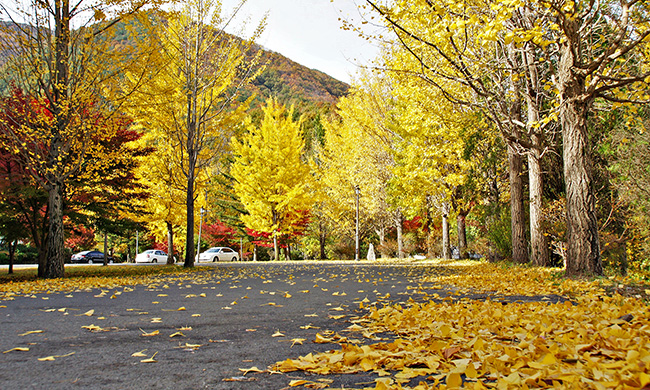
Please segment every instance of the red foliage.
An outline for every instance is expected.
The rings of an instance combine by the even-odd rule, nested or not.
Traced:
[[[74,252],[85,250],[92,249],[95,242],[95,233],[93,229],[84,227],[83,225],[77,225],[75,226],[71,226],[69,231],[68,236],[65,241],[65,246],[70,249]]]
[[[216,222],[210,225],[203,225],[202,228],[204,234],[203,238],[208,245],[213,247],[220,246],[226,246],[234,249],[239,247],[237,241],[237,237],[235,237],[235,230],[229,226],[218,220]]]
[[[423,224],[422,222],[422,218],[419,216],[417,216],[410,220],[404,220],[403,223],[403,229],[407,232],[411,232],[416,231],[422,228]]]

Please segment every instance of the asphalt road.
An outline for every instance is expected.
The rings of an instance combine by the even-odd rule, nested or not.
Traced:
[[[364,314],[358,303],[365,298],[378,304],[421,298],[415,286],[424,274],[450,272],[445,268],[414,266],[353,264],[311,264],[238,263],[209,265],[209,272],[200,272],[192,280],[165,279],[152,284],[108,289],[33,295],[0,302],[0,352],[0,372],[0,389],[284,389],[292,379],[317,379],[303,372],[283,374],[248,373],[244,376],[240,369],[255,367],[264,370],[276,362],[314,352],[335,349],[337,345],[312,343],[317,332],[341,331],[350,325],[350,320]],[[331,375],[331,388],[371,386],[375,377],[361,373],[352,375]],[[446,293],[425,285],[428,293]],[[291,340],[306,339],[302,345]],[[24,352],[13,348],[30,348]],[[132,356],[141,350],[143,356]],[[155,362],[142,362],[152,357]]]

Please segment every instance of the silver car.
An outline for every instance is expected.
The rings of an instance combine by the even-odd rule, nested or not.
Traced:
[[[198,262],[205,261],[203,262],[230,261],[239,261],[239,254],[231,248],[227,247],[212,247],[196,256],[195,259]]]

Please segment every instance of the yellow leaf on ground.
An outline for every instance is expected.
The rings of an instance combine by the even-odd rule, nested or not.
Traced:
[[[243,372],[243,375],[246,375],[251,372],[261,373],[265,371],[261,370],[255,366],[252,367],[247,369],[245,369],[239,368],[239,371]]]
[[[24,352],[29,351],[29,348],[27,347],[16,347],[11,349],[10,349],[3,352],[3,353],[7,353],[15,351],[19,351]]]
[[[106,330],[102,328],[93,324],[92,324],[88,326],[82,326],[82,328],[86,329],[92,332],[97,332],[104,331]]]
[[[54,361],[55,359],[55,357],[53,356],[50,356],[46,357],[36,359],[39,361]]]
[[[21,336],[25,336],[31,334],[35,334],[42,333],[45,331],[41,330],[36,330],[32,331],[28,331],[24,333],[18,335]]]
[[[179,331],[174,333],[169,336],[171,338],[179,336],[181,337],[185,337],[185,335],[181,332]]]
[[[141,336],[148,337],[155,336],[160,334],[159,330],[155,330],[151,332],[147,333],[147,332],[141,329],[140,329],[143,333],[142,332]]]
[[[302,345],[305,340],[306,342],[306,339],[302,338],[295,338],[291,340],[292,342],[291,347],[292,347],[296,344]]]
[[[94,313],[94,309],[92,309],[82,314],[76,316],[92,316]]]
[[[187,309],[184,307],[180,307],[176,310],[179,311],[184,311]]]
[[[154,358],[158,352],[155,352],[151,357],[151,358],[141,360],[140,362],[143,363],[153,363],[157,362]]]
[[[148,350],[147,349],[131,354],[132,357],[145,357],[147,356],[143,353]]]
[[[278,330],[277,332],[272,335],[272,337],[285,337],[285,335]]]

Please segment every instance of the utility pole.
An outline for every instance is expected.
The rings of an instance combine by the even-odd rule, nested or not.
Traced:
[[[356,222],[355,243],[355,260],[358,261],[360,260],[359,251],[359,199],[360,189],[359,185],[355,185],[356,203]]]

